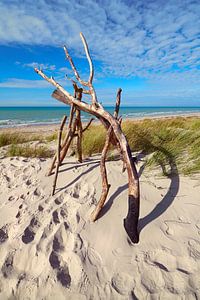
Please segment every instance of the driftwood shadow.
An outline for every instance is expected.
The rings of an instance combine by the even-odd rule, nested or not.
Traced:
[[[80,174],[73,180],[69,183],[63,187],[61,188],[57,188],[56,191],[57,193],[69,187],[75,183],[84,175],[85,175],[100,165],[99,164],[98,162],[91,162],[86,164],[85,165],[92,164],[92,166],[82,173]],[[63,170],[58,171],[60,172],[63,172],[67,170],[74,169],[74,165],[73,167],[70,167]],[[77,167],[79,167],[83,166],[85,164],[79,164],[81,165],[77,165]]]
[[[59,165],[63,167],[62,169],[59,169],[58,173],[60,173],[74,169],[81,168],[79,167],[87,166],[91,164],[96,164],[100,162],[100,160],[98,159],[84,159],[84,161],[82,162],[64,162]],[[51,174],[51,176],[55,174],[55,170],[53,170]]]
[[[176,163],[174,157],[165,149],[161,147],[156,147],[156,151],[157,150],[163,153],[167,159],[170,167],[169,171],[166,170],[166,166],[160,161],[160,165],[162,169],[164,175],[170,179],[170,185],[167,192],[164,196],[162,200],[158,203],[150,213],[144,217],[140,219],[139,218],[138,228],[139,234],[144,228],[144,227],[164,213],[170,206],[178,193],[180,184],[180,180],[178,171]]]
[[[99,214],[97,219],[99,219],[105,215],[109,210],[111,208],[116,197],[120,195],[122,192],[128,188],[128,184],[125,184],[125,185],[118,187],[116,191],[114,192],[106,203],[101,210]]]
[[[162,169],[164,175],[168,178],[170,178],[170,184],[167,192],[164,196],[163,198],[154,208],[149,214],[139,220],[138,225],[138,232],[140,233],[144,227],[164,213],[170,206],[174,200],[179,190],[180,182],[180,180],[176,163],[174,157],[165,149],[161,147],[157,147],[154,149],[163,153],[167,159],[170,169],[169,171],[166,170],[166,166],[160,161],[160,165]],[[106,214],[113,204],[114,200],[125,190],[128,188],[128,184],[123,185],[117,188],[117,189],[111,196],[102,209],[100,213],[98,218],[102,217]],[[140,168],[138,172],[138,175],[140,178],[145,168],[146,164],[144,163]]]

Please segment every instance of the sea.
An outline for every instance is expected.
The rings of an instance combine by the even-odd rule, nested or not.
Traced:
[[[36,125],[55,124],[59,123],[64,115],[69,115],[70,108],[66,106],[67,107],[0,107],[0,127],[12,127],[28,125]],[[130,119],[150,117],[170,116],[177,115],[186,115],[200,113],[200,107],[121,107],[119,115],[121,115],[123,119],[130,118]],[[89,120],[91,116],[83,111],[82,114],[82,122]],[[115,107],[104,107],[108,112],[113,113]]]

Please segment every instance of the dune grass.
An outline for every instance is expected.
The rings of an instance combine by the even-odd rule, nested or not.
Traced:
[[[7,155],[8,156],[17,156],[28,157],[47,158],[52,157],[53,155],[52,151],[45,146],[41,146],[23,145],[19,145],[13,144],[8,148]]]
[[[58,136],[57,132],[55,132],[51,134],[46,136],[45,139],[48,143],[49,142],[56,141]]]
[[[16,131],[18,132],[6,132],[0,133],[0,147],[1,147],[13,144],[14,145],[20,144],[32,141],[36,141],[47,142],[56,141],[57,139],[57,132],[52,133],[48,134],[44,133],[44,134],[31,133]]]
[[[122,125],[123,130],[127,138],[132,151],[141,152],[145,154],[151,154],[147,164],[149,166],[160,166],[165,175],[171,175],[174,173],[179,172],[185,174],[189,174],[197,172],[200,172],[200,119],[196,117],[175,117],[177,118],[161,119],[147,119],[139,121],[124,121]],[[86,155],[90,155],[93,153],[100,153],[103,148],[105,137],[105,131],[102,125],[94,125],[84,134],[83,149],[83,153]]]
[[[83,154],[86,156],[90,156],[93,154],[100,153],[102,150],[104,145],[106,132],[105,128],[101,125],[91,125],[88,130],[85,131],[83,137],[83,142],[82,146]]]
[[[39,140],[42,138],[39,135],[31,134],[16,132],[10,132],[12,133],[6,132],[4,132],[0,134],[0,147],[6,146],[12,144],[21,144],[26,142]]]
[[[145,119],[140,121],[126,120],[122,123],[123,130],[127,138],[132,151],[137,152],[141,152],[150,155],[146,166],[160,166],[164,174],[168,176],[177,172],[185,174],[191,174],[200,172],[200,118],[196,117],[175,117],[177,118],[155,119]],[[48,149],[48,143],[57,139],[57,133],[52,133],[44,136],[40,136],[26,133],[19,133],[0,133],[0,147],[7,145],[11,145],[8,150],[8,156],[15,156],[38,157],[51,157],[53,152]],[[103,126],[95,124],[95,125],[90,126],[88,130],[84,132],[83,141],[83,155],[86,157],[97,153],[101,153],[104,145],[106,132]],[[47,146],[38,146],[20,145],[34,140],[38,140],[47,143]],[[109,157],[114,160],[111,145]]]

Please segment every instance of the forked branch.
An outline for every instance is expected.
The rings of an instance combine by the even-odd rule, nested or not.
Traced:
[[[79,74],[77,70],[73,61],[73,60],[69,54],[68,50],[67,50],[66,46],[64,46],[64,50],[67,58],[75,75],[76,78],[81,85],[86,86],[89,88],[89,91],[84,89],[83,92],[83,93],[88,94],[90,94],[92,99],[92,104],[96,107],[98,106],[96,94],[95,90],[94,90],[92,82],[93,82],[94,73],[94,69],[92,61],[86,39],[82,33],[80,33],[80,35],[82,42],[83,43],[86,55],[89,65],[90,70],[90,74],[87,82],[81,79]]]
[[[68,50],[67,50],[66,46],[63,47],[66,57],[68,60],[74,73],[76,78],[79,82],[80,84],[84,86],[88,86],[88,82],[86,82],[82,80],[81,79],[78,72],[72,59],[70,55],[69,54]]]

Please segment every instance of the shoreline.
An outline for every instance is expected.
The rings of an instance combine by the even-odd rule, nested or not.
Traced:
[[[49,132],[53,132],[57,130],[60,124],[60,122],[56,123],[52,123],[42,124],[38,123],[30,124],[18,125],[10,127],[0,127],[0,133],[3,132],[10,132],[17,131],[21,132],[30,133],[38,132],[39,130],[43,133]],[[200,112],[196,113],[179,114],[169,115],[151,116],[147,116],[132,118],[128,117],[123,119],[123,121],[139,122],[142,121],[146,119],[150,120],[169,119],[174,119],[179,117],[184,118],[190,118],[195,117],[200,118]],[[94,125],[100,125],[100,120],[96,119],[91,123]],[[83,121],[82,124],[87,124],[88,121]]]

